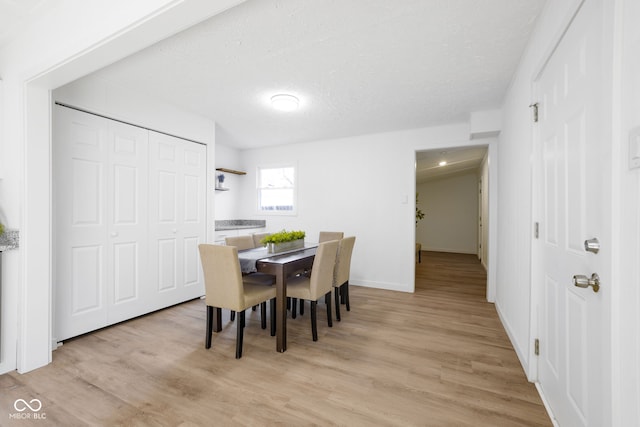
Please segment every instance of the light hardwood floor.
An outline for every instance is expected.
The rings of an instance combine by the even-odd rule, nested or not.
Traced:
[[[396,426],[547,426],[551,424],[533,384],[528,382],[492,304],[485,303],[485,273],[475,256],[423,252],[421,265],[416,263],[417,293],[411,294],[351,286],[351,311],[342,310],[342,321],[328,329],[323,305],[319,305],[319,342],[312,342],[308,309],[304,316],[288,320],[288,352],[276,354],[274,338],[260,328],[259,312],[247,312],[243,359],[235,360],[235,323],[225,323],[222,333],[214,334],[212,349],[204,349],[205,308],[203,300],[196,300],[71,340],[53,353],[53,364],[26,374],[11,373],[0,376],[0,425],[26,426],[113,426],[117,425],[148,426],[305,425]],[[46,420],[11,420],[16,399],[29,400],[39,398]]]

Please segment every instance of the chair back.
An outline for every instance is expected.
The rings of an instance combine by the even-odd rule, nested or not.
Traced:
[[[333,286],[340,286],[349,280],[351,259],[352,254],[356,239],[354,235],[340,240],[337,257],[335,272],[335,277]]]
[[[226,237],[225,242],[227,246],[234,246],[239,250],[254,249],[254,241],[252,235],[244,235],[242,236]]]
[[[228,246],[205,244],[200,244],[199,249],[205,284],[205,296],[207,305],[236,311],[240,311],[244,309],[244,290],[237,248],[233,246]]]
[[[311,272],[310,283],[310,292],[313,299],[318,299],[322,296],[331,291],[333,284],[334,272],[339,241],[334,240],[329,242],[320,243],[317,249]]]
[[[262,239],[270,235],[272,233],[256,233],[252,235],[255,249],[256,248],[262,247],[264,246],[261,242]]]
[[[344,237],[344,233],[342,232],[336,232],[320,231],[319,236],[319,243],[320,243],[333,240],[340,240]]]

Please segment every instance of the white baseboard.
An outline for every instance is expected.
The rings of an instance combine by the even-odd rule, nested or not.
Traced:
[[[538,382],[534,383],[543,403],[544,406],[554,426],[555,427],[559,427],[559,425],[553,414],[553,413],[549,405],[543,390]]]

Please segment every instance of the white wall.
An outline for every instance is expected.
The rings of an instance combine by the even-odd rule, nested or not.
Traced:
[[[229,173],[224,173],[225,177],[223,187],[228,188],[230,191],[215,191],[215,214],[214,216],[216,220],[243,219],[239,215],[239,209],[238,204],[240,199],[243,197],[241,193],[242,188],[241,184],[247,177],[243,175],[237,175]],[[216,167],[243,171],[242,154],[240,150],[217,144],[216,147]],[[217,175],[222,172],[216,172]]]
[[[46,364],[51,360],[50,328],[51,312],[51,252],[50,131],[50,90],[70,82],[241,2],[241,0],[218,0],[214,1],[142,0],[133,4],[123,0],[104,2],[68,0],[59,2],[44,15],[33,17],[10,42],[0,47],[0,77],[3,81],[4,91],[2,102],[5,125],[1,128],[0,148],[3,159],[0,186],[0,203],[7,218],[7,227],[21,229],[21,248],[5,254],[3,266],[2,333],[2,351],[0,363],[0,373],[15,369],[24,372]]]
[[[411,292],[414,288],[415,185],[415,150],[458,146],[483,145],[482,141],[469,142],[468,124],[454,125],[305,143],[269,148],[242,151],[243,162],[246,172],[239,215],[252,219],[267,219],[267,229],[272,231],[284,228],[305,230],[311,240],[322,230],[338,230],[357,237],[352,262],[351,283],[359,285]],[[258,166],[280,164],[293,161],[298,167],[298,195],[299,207],[297,216],[258,215],[256,211],[255,171]]]
[[[620,426],[636,425],[640,419],[640,331],[640,244],[640,169],[628,169],[630,131],[640,126],[640,43],[640,28],[637,24],[640,14],[640,2],[633,0],[618,1],[619,8],[616,17],[622,25],[620,61],[620,84],[614,87],[614,108],[619,101],[621,111],[613,111],[620,116],[619,125],[614,123],[614,141],[619,141],[620,150],[613,150],[614,168],[618,172],[614,179],[614,199],[618,200],[621,215],[618,233],[620,249],[613,257],[618,262],[619,274],[613,277],[619,286],[613,288],[612,331],[619,331],[619,335],[613,334],[613,380],[612,395],[614,423]]]
[[[460,175],[433,180],[422,184],[418,184],[417,189],[419,196],[419,206],[425,214],[425,218],[418,222],[416,229],[416,242],[422,243],[422,250],[458,253],[476,254],[478,246],[478,175],[476,170]]]

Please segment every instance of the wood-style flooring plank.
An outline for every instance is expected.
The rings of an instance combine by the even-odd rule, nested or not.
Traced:
[[[318,342],[312,341],[308,314],[288,321],[288,351],[277,354],[274,339],[260,327],[259,312],[247,311],[243,358],[235,360],[235,322],[229,322],[225,312],[223,331],[214,335],[211,350],[204,349],[205,308],[203,300],[195,300],[73,339],[54,352],[52,364],[27,374],[8,373],[0,377],[0,426],[224,426],[228,425],[269,426],[273,425],[426,426],[547,426],[552,425],[533,384],[529,384],[492,304],[485,302],[486,274],[475,256],[422,252],[422,263],[416,263],[416,290],[414,294],[350,286],[352,311],[341,310],[342,320],[327,328],[323,303],[318,306]],[[15,399],[35,399],[40,399],[45,420],[10,419]]]

